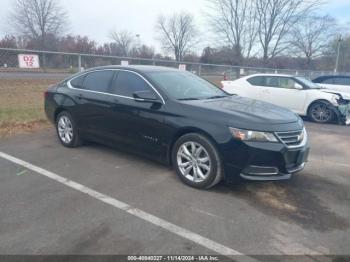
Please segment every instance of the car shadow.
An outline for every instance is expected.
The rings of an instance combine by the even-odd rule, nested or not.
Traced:
[[[350,202],[350,186],[332,182],[321,177],[307,173],[301,175],[297,175],[292,179],[288,181],[270,182],[255,182],[243,181],[235,185],[230,185],[221,183],[211,191],[218,193],[241,199],[245,201],[251,206],[257,209],[267,215],[277,217],[281,220],[289,223],[293,223],[307,229],[311,229],[323,232],[348,229],[350,225],[349,219],[341,216],[334,212],[334,208],[330,206],[334,201],[338,205],[343,205],[348,207]]]
[[[303,228],[326,232],[336,230],[344,230],[350,228],[350,219],[342,216],[336,213],[331,205],[343,205],[349,208],[350,198],[350,186],[338,183],[304,171],[303,173],[293,176],[292,180],[272,182],[259,182],[243,181],[233,185],[222,182],[208,191],[213,193],[241,199],[246,202],[252,207],[269,216],[276,217],[283,221],[296,224]],[[102,149],[107,154],[117,155],[129,161],[136,161],[143,166],[147,166],[165,171],[172,171],[171,167],[149,159],[130,153],[127,151],[90,142],[85,146],[97,149]],[[175,172],[173,170],[175,180]]]
[[[311,120],[309,117],[305,116],[301,116],[301,117],[303,120],[303,121],[309,124],[319,125],[322,126],[345,126],[343,125],[337,120],[332,120],[331,122],[327,123],[317,123]]]

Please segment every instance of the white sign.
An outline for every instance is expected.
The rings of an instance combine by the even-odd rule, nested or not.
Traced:
[[[128,66],[129,65],[129,61],[123,60],[121,62],[122,67],[123,66]]]
[[[40,68],[39,56],[34,54],[18,54],[19,67],[22,68]]]
[[[179,66],[179,70],[182,71],[186,71],[186,64],[180,64]]]

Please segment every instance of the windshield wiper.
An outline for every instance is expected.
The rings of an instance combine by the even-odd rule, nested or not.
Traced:
[[[206,98],[207,99],[216,99],[228,97],[227,95],[216,95],[218,96],[214,96]]]
[[[198,98],[180,98],[182,99],[177,99],[181,101],[195,100],[201,100]]]

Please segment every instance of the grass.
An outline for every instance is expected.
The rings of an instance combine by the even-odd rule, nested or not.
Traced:
[[[17,134],[30,132],[49,127],[49,125],[44,112],[44,99],[43,94],[47,87],[56,82],[53,80],[22,80],[0,79],[0,137],[4,137]]]

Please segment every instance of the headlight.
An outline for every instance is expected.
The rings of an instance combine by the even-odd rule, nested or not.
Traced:
[[[278,142],[278,140],[274,134],[273,133],[256,131],[246,130],[234,128],[229,127],[230,131],[234,138],[239,140],[246,141],[268,142]]]

